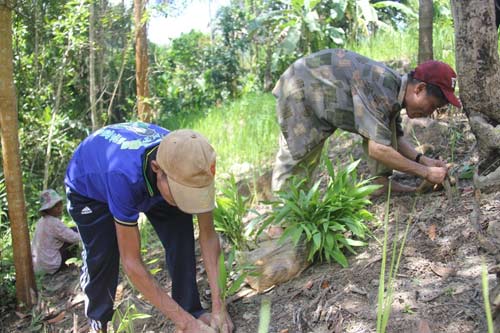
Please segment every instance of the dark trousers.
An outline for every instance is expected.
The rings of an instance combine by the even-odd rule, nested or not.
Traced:
[[[113,304],[118,281],[119,265],[119,251],[117,242],[114,218],[109,210],[108,205],[82,196],[67,189],[69,205],[68,211],[76,223],[83,243],[82,259],[83,265],[80,281],[83,291],[87,297],[85,307],[92,328],[99,329],[105,327],[107,322],[111,320],[113,313]],[[163,200],[145,213],[155,230],[166,252],[166,262],[172,282],[172,297],[182,308],[197,318],[205,311],[201,306],[196,280],[196,271],[192,215],[184,213],[177,208],[169,205]]]

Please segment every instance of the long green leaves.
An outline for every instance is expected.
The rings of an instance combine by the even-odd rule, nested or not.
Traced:
[[[381,269],[379,279],[377,318],[377,333],[383,333],[385,332],[392,308],[394,289],[394,283],[399,267],[400,262],[405,244],[407,235],[411,224],[413,215],[410,215],[407,225],[398,249],[398,217],[396,216],[395,234],[393,240],[392,247],[391,260],[387,284],[385,284],[386,276],[387,250],[388,238],[390,201],[391,189],[391,183],[389,183],[388,195],[385,209],[384,226],[384,237],[382,249],[382,258]],[[413,203],[412,214],[414,211],[416,203],[416,197]]]
[[[292,178],[286,191],[277,192],[278,199],[272,202],[273,209],[271,213],[265,217],[262,227],[258,230],[257,234],[270,224],[280,225],[286,229],[281,238],[291,237],[295,245],[303,238],[309,247],[308,260],[311,261],[316,258],[328,261],[334,260],[346,268],[348,263],[343,251],[345,249],[355,254],[354,248],[366,245],[363,241],[369,231],[365,223],[373,218],[372,214],[365,209],[371,202],[366,197],[380,186],[370,184],[366,181],[358,181],[356,171],[359,161],[354,162],[336,172],[330,160],[325,159],[326,167],[330,176],[326,188],[322,190],[320,181],[314,183],[312,187],[306,189],[306,179]]]
[[[237,266],[235,261],[236,253],[233,248],[228,255],[227,262],[223,252],[220,253],[218,262],[219,272],[217,283],[219,288],[222,300],[225,301],[227,297],[232,295],[238,291],[243,284],[244,280],[249,274],[253,274],[254,267],[248,265],[244,266]],[[237,277],[234,279],[230,279],[231,274]]]
[[[247,242],[243,233],[244,227],[242,220],[247,209],[247,198],[242,196],[239,194],[235,179],[232,175],[229,180],[225,182],[221,189],[221,194],[217,196],[216,202],[217,204],[213,213],[214,217],[215,230],[224,234],[237,251],[247,249]]]
[[[489,296],[489,288],[488,279],[487,274],[488,276],[487,268],[485,264],[483,258],[482,267],[482,289],[486,319],[487,321],[488,333],[493,333],[494,331],[494,327],[491,310]]]
[[[118,307],[115,311],[112,320],[117,326],[114,332],[119,333],[121,332],[126,333],[135,333],[133,321],[141,319],[146,319],[151,317],[151,315],[138,312],[134,304],[128,304],[126,308],[125,312],[122,312]]]

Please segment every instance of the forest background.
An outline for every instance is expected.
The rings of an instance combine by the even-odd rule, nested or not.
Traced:
[[[148,96],[140,100],[151,109],[151,120],[169,129],[191,127],[204,133],[214,145],[219,155],[219,173],[226,173],[247,162],[257,172],[269,167],[277,147],[278,128],[275,120],[274,99],[269,92],[283,71],[297,58],[322,49],[341,47],[353,50],[372,58],[411,69],[417,62],[419,1],[320,0],[264,1],[235,1],[219,10],[208,34],[192,31],[172,40],[167,47],[148,43]],[[28,224],[31,232],[38,217],[38,195],[43,188],[51,187],[62,193],[65,168],[77,144],[92,131],[108,124],[138,119],[133,5],[127,2],[113,3],[106,0],[92,1],[20,1],[13,8],[14,77],[17,94],[21,164],[26,201]],[[13,255],[4,179],[0,173],[0,304],[13,304],[15,296]],[[433,1],[434,37],[434,58],[454,65],[454,33],[449,1]],[[169,3],[151,2],[142,16],[141,21],[147,24],[149,15],[178,15],[186,5],[181,2]]]

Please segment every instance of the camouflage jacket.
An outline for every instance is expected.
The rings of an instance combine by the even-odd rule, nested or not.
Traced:
[[[400,112],[402,107],[406,83],[406,75],[402,77],[397,73],[383,64],[350,51],[338,49],[331,49],[318,52],[298,60],[287,69],[274,88],[273,93],[278,99],[277,108],[278,121],[291,153],[294,159],[300,159],[334,132],[338,128],[351,132],[357,133],[366,138],[385,145],[391,145],[392,134],[395,127],[397,136],[402,136]],[[391,121],[396,125],[391,127]]]

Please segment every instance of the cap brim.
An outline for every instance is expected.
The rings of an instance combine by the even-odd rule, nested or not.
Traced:
[[[167,175],[169,188],[177,207],[184,212],[190,214],[196,214],[210,212],[215,208],[215,194],[214,181],[208,186],[201,188],[188,187],[174,181]]]
[[[447,91],[443,91],[444,94],[449,103],[459,108],[463,107],[462,106],[461,103],[457,97],[455,96],[453,92]]]

